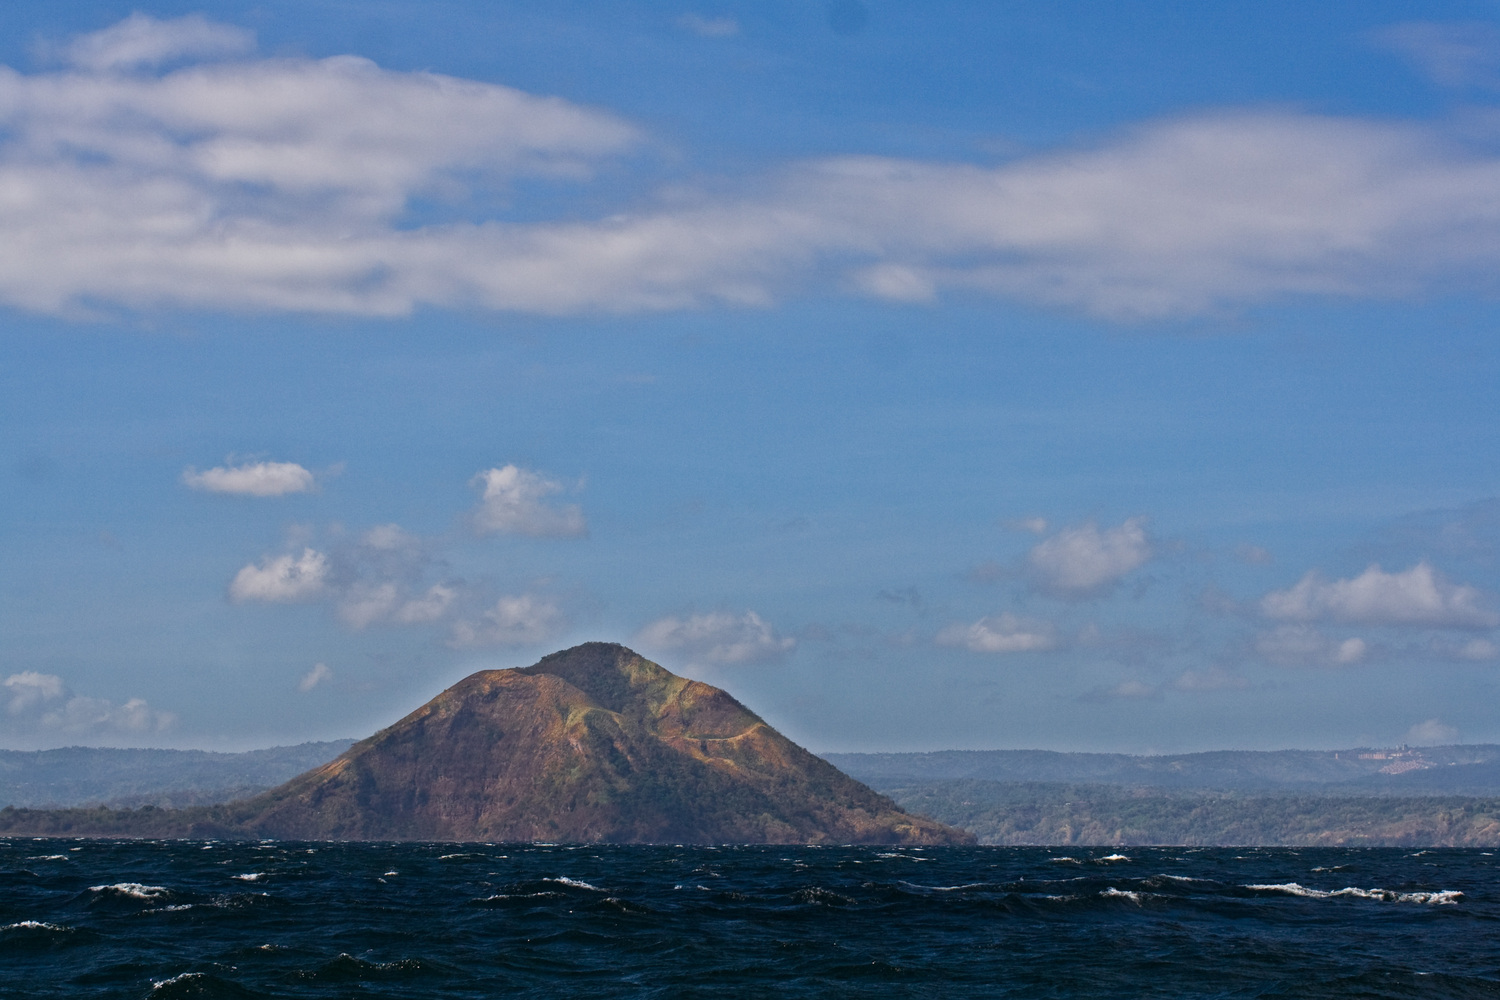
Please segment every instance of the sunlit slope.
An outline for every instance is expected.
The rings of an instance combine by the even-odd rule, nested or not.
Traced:
[[[675,675],[618,644],[590,643],[548,656],[530,668],[479,672],[466,678],[394,725],[355,745],[334,761],[238,806],[235,825],[255,835],[312,839],[540,840],[628,843],[833,843],[932,844],[973,842],[966,833],[911,814],[785,738],[722,690]]]

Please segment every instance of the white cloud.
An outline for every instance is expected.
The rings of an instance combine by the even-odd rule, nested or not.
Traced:
[[[1455,727],[1445,724],[1437,717],[1413,725],[1408,731],[1405,738],[1406,743],[1416,745],[1446,745],[1457,744],[1460,733]]]
[[[548,601],[531,595],[504,596],[475,620],[460,620],[454,624],[450,644],[459,647],[484,646],[520,646],[537,644],[557,636],[566,628],[567,622],[560,608]]]
[[[734,664],[775,661],[781,659],[795,647],[796,639],[779,635],[773,627],[754,612],[748,610],[742,615],[719,612],[692,615],[686,618],[666,617],[645,625],[634,640],[643,647],[680,653],[696,664]]]
[[[309,692],[322,683],[333,678],[333,670],[320,661],[305,675],[298,681],[298,690],[303,693]]]
[[[196,308],[404,315],[424,305],[555,314],[686,308],[714,303],[763,304],[801,288],[851,288],[899,301],[921,301],[950,290],[975,291],[1128,320],[1199,313],[1291,296],[1390,297],[1461,288],[1493,289],[1500,258],[1500,158],[1434,126],[1277,112],[1222,112],[1153,123],[1086,148],[1025,156],[994,166],[849,157],[791,164],[730,194],[681,191],[602,218],[512,222],[480,207],[504,201],[507,182],[525,174],[586,181],[591,165],[636,143],[637,131],[614,116],[488,83],[381,69],[363,58],[248,58],[191,65],[165,74],[115,71],[173,57],[241,52],[248,35],[204,21],[135,19],[75,43],[72,70],[28,75],[0,67],[0,302],[37,312],[66,313],[92,308]],[[411,215],[416,200],[445,206],[440,221]],[[730,21],[704,19],[693,24],[726,33]]]
[[[3,683],[6,700],[7,727],[31,733],[52,733],[95,736],[131,736],[162,732],[175,724],[176,718],[172,713],[152,709],[144,699],[132,698],[119,705],[105,699],[75,695],[59,676],[27,671],[9,676]]]
[[[281,462],[260,462],[232,466],[211,468],[200,472],[190,466],[182,473],[182,482],[191,488],[210,492],[263,497],[276,496],[311,491],[315,485],[313,474],[297,463]]]
[[[475,528],[482,533],[503,533],[542,537],[579,537],[587,534],[587,527],[581,508],[577,505],[552,506],[545,502],[548,497],[562,491],[562,485],[536,473],[510,464],[478,473],[472,485],[483,485],[481,504],[472,517]]]
[[[240,569],[229,585],[229,597],[237,603],[253,601],[282,603],[312,601],[323,597],[327,591],[329,564],[326,555],[309,547],[299,556],[288,554],[264,559],[259,565],[250,564]]]
[[[255,44],[254,34],[246,30],[209,21],[200,15],[191,15],[168,21],[159,21],[138,12],[114,26],[76,39],[64,51],[67,60],[77,68],[95,73],[135,69],[185,57],[214,57],[240,55],[254,50]]]
[[[1264,596],[1259,605],[1264,616],[1277,620],[1310,622],[1325,620],[1349,623],[1447,627],[1493,627],[1500,623],[1500,616],[1492,608],[1492,600],[1476,588],[1447,581],[1424,560],[1401,572],[1387,573],[1373,563],[1358,577],[1328,581],[1316,571],[1309,571],[1294,587],[1269,593]]]
[[[739,22],[732,17],[708,17],[695,13],[686,13],[677,19],[680,26],[702,37],[719,38],[736,36],[741,31]]]
[[[1500,28],[1489,22],[1408,22],[1383,28],[1370,35],[1372,41],[1405,57],[1438,84],[1447,87],[1494,87],[1500,84]]]
[[[1360,637],[1332,638],[1308,625],[1285,625],[1260,634],[1255,641],[1256,652],[1267,659],[1286,665],[1310,665],[1345,666],[1361,662],[1368,656],[1371,647]]]
[[[961,646],[975,652],[1004,653],[1052,650],[1057,644],[1055,631],[1050,624],[1025,620],[1007,612],[996,616],[985,617],[971,624],[956,623],[943,628],[935,639],[942,646]]]
[[[344,624],[358,630],[382,623],[391,623],[408,625],[429,624],[440,621],[449,610],[458,594],[458,590],[451,585],[434,584],[419,596],[408,597],[395,582],[388,581],[377,584],[357,583],[346,588],[338,599],[337,615]]]
[[[1037,544],[1028,555],[1028,567],[1034,578],[1044,589],[1067,596],[1082,596],[1100,592],[1114,585],[1121,577],[1149,561],[1153,552],[1144,528],[1145,519],[1137,517],[1102,532],[1092,522],[1079,527],[1068,528]]]
[[[61,699],[64,694],[65,688],[61,677],[31,671],[11,675],[4,683],[7,696],[7,712],[13,716],[31,711],[43,704]]]

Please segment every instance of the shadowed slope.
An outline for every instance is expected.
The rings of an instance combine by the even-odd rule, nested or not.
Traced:
[[[590,643],[551,655],[530,668],[476,672],[397,723],[353,747],[336,760],[239,806],[236,825],[259,836],[317,839],[532,840],[629,843],[861,843],[928,844],[973,842],[968,834],[904,812],[893,803],[785,738],[719,688],[677,676],[617,644]]]

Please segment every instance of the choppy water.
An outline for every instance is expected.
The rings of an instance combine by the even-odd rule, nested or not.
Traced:
[[[794,848],[615,848],[512,845],[229,844],[0,839],[0,996],[89,998],[616,997],[1224,997],[1500,997],[1500,898],[1495,857],[1481,851],[1138,849],[1130,850]]]

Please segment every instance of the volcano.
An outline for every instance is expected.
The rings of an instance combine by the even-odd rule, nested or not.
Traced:
[[[288,839],[725,844],[767,843],[932,845],[974,843],[968,833],[910,813],[784,737],[723,690],[676,675],[619,644],[589,643],[547,656],[531,667],[476,672],[390,727],[360,742],[336,759],[255,798],[231,805],[234,827],[248,835]]]

